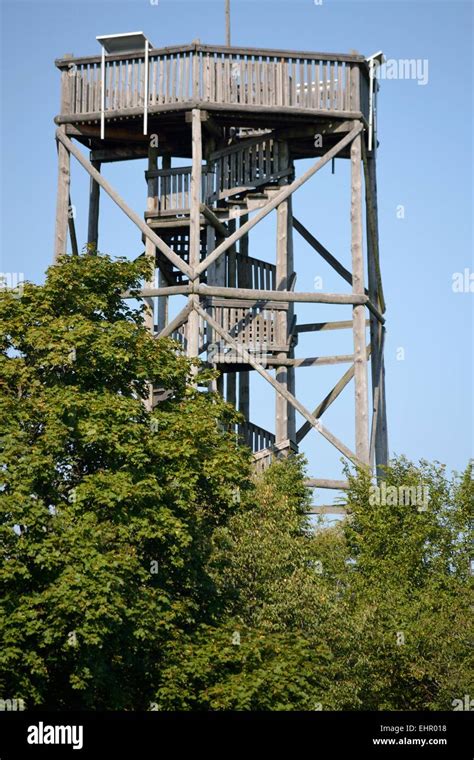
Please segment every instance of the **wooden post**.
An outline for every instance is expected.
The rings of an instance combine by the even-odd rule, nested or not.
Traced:
[[[152,264],[152,268],[147,285],[152,288],[155,284],[156,256],[156,247],[153,242],[149,238],[145,238],[145,255]],[[145,324],[153,336],[155,328],[154,298],[144,298],[146,308],[145,315]],[[155,210],[157,201],[157,180],[150,178],[147,182],[147,211],[151,211]],[[153,147],[149,146],[148,151],[148,171],[152,171],[157,169],[157,149]],[[149,389],[149,396],[147,406],[150,411],[153,407],[153,386],[150,382]],[[158,316],[158,330],[164,329],[165,325],[160,323],[160,319]],[[157,298],[160,302],[167,298],[162,296]]]
[[[368,391],[367,360],[365,341],[365,305],[354,305],[353,311],[354,369],[355,397],[355,420],[356,454],[359,460],[369,465]],[[362,237],[362,188],[361,165],[361,135],[359,134],[351,144],[351,241],[353,290],[354,294],[364,294],[363,238]]]
[[[157,299],[157,322],[159,331],[165,328],[168,323],[168,312],[169,296],[159,296]],[[149,206],[150,210],[158,212],[158,179],[154,178],[149,185],[149,197],[153,199]],[[171,168],[171,155],[165,153],[162,157],[162,169],[166,170]],[[159,270],[158,278],[159,286],[166,286],[167,282],[162,272]],[[155,169],[157,165],[157,148],[151,149],[155,151],[154,155],[156,159],[153,165]]]
[[[67,253],[67,240],[69,217],[70,175],[70,154],[67,148],[58,140],[57,144],[58,154],[58,174],[57,197],[56,214],[55,237],[54,260],[57,261],[60,256]],[[61,133],[65,133],[65,127],[61,125],[60,129]]]
[[[374,444],[375,464],[378,476],[383,476],[382,466],[387,465],[389,456],[385,396],[385,379],[382,332],[383,328],[372,313],[370,317],[371,359],[372,398],[374,433]],[[379,279],[380,275],[377,270],[376,255],[378,228],[376,172],[375,151],[369,157],[365,152],[366,210],[368,276],[369,297],[378,309],[382,309],[379,287]]]
[[[87,241],[88,245],[88,252],[91,253],[98,250],[99,215],[100,186],[93,177],[90,177],[89,205],[88,224],[88,237]],[[101,161],[95,161],[91,159],[91,163],[98,172],[100,172],[101,165]]]
[[[226,287],[237,287],[237,273],[236,250],[236,246],[234,245],[227,251],[227,258],[228,262],[227,267],[227,278]],[[227,372],[226,375],[227,401],[235,407],[237,406],[237,399],[236,395],[237,383],[236,372]],[[236,229],[236,223],[235,219],[230,219],[228,225],[229,233],[232,234]]]
[[[200,202],[202,170],[202,132],[201,113],[199,109],[192,109],[192,162],[191,185],[190,227],[189,250],[189,265],[193,270],[198,266],[200,259]],[[193,309],[190,313],[188,320],[187,349],[188,356],[197,357],[199,353],[199,314]],[[193,304],[199,304],[199,295],[189,295],[189,302]]]
[[[239,410],[244,416],[247,423],[250,422],[250,371],[240,371],[238,377],[239,389],[238,398]],[[249,235],[246,235],[239,240],[239,254],[241,261],[241,265],[238,271],[239,278],[238,283],[238,288],[251,288],[253,283],[251,281],[248,263],[243,260],[249,255]],[[247,432],[247,425],[239,425],[239,436],[244,439]],[[243,215],[240,219],[240,227],[248,221],[248,215]],[[250,436],[247,435],[245,443],[250,444]]]
[[[276,290],[288,290],[290,277],[293,273],[293,259],[291,205],[291,196],[280,204],[277,209],[277,243],[276,266]],[[288,440],[294,441],[296,432],[295,427],[295,410],[281,394],[277,392],[275,402],[275,427],[276,445]],[[293,318],[294,308],[293,304],[288,303],[288,310],[278,310],[276,318],[276,329],[275,334],[277,343],[281,345],[288,343],[288,330]],[[282,364],[276,367],[275,378],[287,390],[294,394],[294,369]],[[282,154],[288,154],[288,143],[280,143],[280,150]],[[277,356],[283,359],[287,358],[287,352],[282,352]]]
[[[75,220],[73,210],[73,206],[70,195],[69,197],[68,210],[68,227],[72,253],[74,255],[79,255],[76,232],[75,227]]]
[[[225,0],[226,29],[226,46],[231,47],[231,34],[230,11],[230,0]]]

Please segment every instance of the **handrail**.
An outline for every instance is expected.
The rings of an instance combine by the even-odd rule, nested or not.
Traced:
[[[106,116],[133,115],[177,105],[210,108],[226,107],[252,109],[287,109],[295,111],[333,112],[343,116],[354,113],[368,115],[368,71],[365,61],[359,56],[346,56],[311,54],[283,51],[263,51],[251,48],[220,48],[208,46],[184,46],[151,51],[147,59],[141,54],[123,54],[107,57],[103,73],[99,57],[61,59],[57,64],[62,71],[62,95],[61,118],[87,115],[94,119],[105,109]]]
[[[301,59],[327,61],[335,61],[359,63],[365,64],[368,71],[368,65],[364,56],[359,54],[335,53],[326,53],[310,51],[288,50],[282,50],[270,48],[234,47],[208,45],[194,43],[149,49],[149,57],[165,56],[178,53],[193,52],[213,53],[227,55],[246,55],[258,57],[271,57],[283,59]],[[55,66],[60,69],[69,68],[72,63],[78,65],[96,63],[101,63],[101,55],[77,57],[71,56],[55,59]],[[125,60],[131,57],[140,59],[145,57],[139,55],[123,54],[107,55],[107,61],[114,61]]]

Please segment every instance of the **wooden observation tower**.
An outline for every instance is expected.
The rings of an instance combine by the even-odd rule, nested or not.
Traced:
[[[384,303],[379,262],[376,180],[376,99],[378,84],[372,74],[376,61],[357,54],[332,54],[194,44],[155,49],[141,33],[99,38],[103,55],[56,60],[62,79],[60,115],[56,116],[59,168],[55,247],[56,256],[66,253],[68,229],[73,253],[77,252],[76,231],[70,213],[70,155],[76,158],[91,177],[87,241],[92,250],[99,245],[99,193],[106,192],[139,229],[147,255],[154,262],[155,276],[141,291],[148,306],[148,325],[155,336],[174,336],[190,357],[198,356],[221,371],[216,387],[245,416],[237,433],[252,448],[258,466],[264,467],[273,456],[295,451],[307,433],[323,436],[352,462],[374,468],[388,461],[384,376]],[[350,161],[351,272],[340,263],[294,215],[298,189],[305,183],[320,181],[319,169],[336,158]],[[308,242],[308,255],[321,256],[350,285],[351,293],[301,292],[296,286],[293,251],[293,230]],[[142,213],[134,212],[104,178],[100,167],[107,162],[148,159]],[[295,375],[307,366],[346,363],[348,367],[337,384],[309,410],[299,400]],[[351,381],[354,388],[354,403],[355,445],[351,449],[322,423],[325,412]],[[273,387],[275,398],[275,429],[266,431],[251,421],[252,380],[257,372]],[[297,323],[295,308],[302,303],[346,305],[347,321]],[[320,357],[317,349],[320,330],[352,330],[353,354]],[[277,234],[265,249],[268,261],[252,250],[252,229],[269,214],[276,215]],[[301,333],[314,335],[314,357],[299,356],[296,344]],[[323,488],[344,488],[345,483],[316,472],[308,484]],[[176,314],[171,300],[178,294],[187,298],[185,307]],[[298,171],[300,159],[315,159],[304,173]],[[159,389],[152,390],[149,404],[160,403]]]

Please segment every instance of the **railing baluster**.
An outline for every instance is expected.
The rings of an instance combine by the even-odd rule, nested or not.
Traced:
[[[367,76],[361,62],[356,58],[339,59],[322,56],[300,56],[296,53],[279,55],[273,51],[267,56],[264,51],[241,50],[229,53],[217,48],[195,46],[191,51],[175,49],[156,52],[149,58],[149,72],[148,105],[152,106],[195,101],[243,106],[270,106],[328,111],[353,111],[360,107],[366,115],[368,107],[368,93]],[[106,62],[106,87],[105,100],[106,110],[115,112],[144,106],[144,56],[130,58],[125,55]],[[101,78],[100,59],[90,58],[78,64],[68,83],[71,90],[71,113],[81,115],[100,111],[101,95]],[[242,180],[247,182],[259,168],[257,155],[252,152],[243,157]],[[360,90],[352,103],[350,91],[352,73],[356,67],[360,69]],[[66,61],[59,68],[66,70]]]

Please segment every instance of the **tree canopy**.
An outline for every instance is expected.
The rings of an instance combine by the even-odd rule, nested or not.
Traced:
[[[236,412],[208,387],[213,372],[181,355],[174,341],[152,337],[143,323],[143,306],[122,300],[124,290],[135,294],[147,272],[147,263],[92,255],[65,257],[48,271],[45,285],[25,284],[23,294],[0,292],[1,344],[0,348],[2,600],[1,692],[24,701],[30,709],[309,710],[452,709],[453,701],[473,692],[471,543],[472,539],[473,465],[451,480],[440,463],[413,463],[398,457],[387,469],[383,482],[396,490],[425,486],[429,497],[422,507],[372,497],[373,484],[367,473],[348,472],[347,518],[331,526],[308,516],[310,493],[304,485],[305,461],[300,455],[276,462],[260,475],[253,473],[250,452],[235,439]],[[169,392],[152,412],[144,404],[150,381]]]

